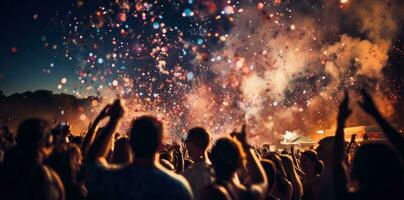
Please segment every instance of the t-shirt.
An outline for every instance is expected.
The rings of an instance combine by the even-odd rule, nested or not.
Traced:
[[[192,189],[195,199],[200,199],[203,188],[213,183],[213,175],[211,166],[208,163],[204,162],[196,162],[192,167],[188,169],[183,172],[183,176],[186,178],[190,185]]]
[[[162,200],[170,199],[185,200],[192,200],[192,193],[189,185],[184,178],[169,171],[160,166],[151,168],[139,168],[132,165],[124,167],[108,167],[100,163],[91,163],[86,166],[87,178],[87,185],[90,199],[126,199],[141,200],[145,199]]]

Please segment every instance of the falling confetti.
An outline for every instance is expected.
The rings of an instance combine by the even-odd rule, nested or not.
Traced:
[[[314,133],[317,128],[330,128],[336,116],[327,115],[337,102],[336,96],[344,89],[358,89],[370,82],[376,90],[375,95],[386,108],[387,113],[393,102],[385,101],[378,85],[383,78],[381,73],[389,58],[388,53],[399,26],[398,20],[391,15],[392,6],[384,1],[354,1],[342,0],[338,3],[331,1],[299,2],[281,1],[179,1],[122,1],[102,3],[89,13],[83,14],[80,9],[87,1],[78,1],[66,14],[56,16],[52,28],[62,35],[60,44],[45,35],[40,38],[45,48],[53,49],[56,58],[65,60],[70,63],[77,77],[61,79],[57,86],[59,90],[67,91],[80,97],[84,94],[98,96],[102,99],[111,99],[117,96],[124,98],[130,110],[128,115],[135,116],[144,113],[150,113],[169,121],[171,134],[181,137],[184,131],[191,126],[205,126],[211,132],[219,135],[230,131],[236,126],[247,123],[252,127],[251,131],[262,138],[277,139],[287,130],[298,129]],[[365,2],[372,10],[378,10],[384,16],[374,16],[360,5]],[[52,71],[62,67],[50,60]],[[105,104],[105,102],[91,102],[95,109]],[[341,27],[352,21],[349,29]],[[13,47],[10,52],[16,53],[17,49]],[[87,119],[92,116],[79,117]]]

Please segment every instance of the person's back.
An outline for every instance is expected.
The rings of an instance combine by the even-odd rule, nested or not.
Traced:
[[[334,136],[329,136],[324,138],[319,141],[319,145],[316,150],[316,151],[318,155],[318,159],[322,161],[324,164],[324,170],[323,170],[318,178],[318,182],[317,187],[313,187],[313,193],[315,197],[314,196],[315,199],[324,200],[334,200],[335,198],[334,183],[334,167],[332,164],[332,152]]]
[[[108,145],[111,141],[114,130],[123,114],[123,110],[119,101],[115,101],[109,110],[110,116],[110,120],[101,134],[90,149],[86,168],[87,174],[87,183],[90,199],[151,199],[156,200],[169,199],[188,200],[192,199],[192,193],[189,185],[184,178],[169,171],[159,164],[159,156],[157,152],[162,148],[163,126],[161,122],[154,117],[146,116],[139,117],[133,121],[130,133],[130,142],[135,158],[133,163],[124,167],[106,167],[98,161],[105,161],[105,157],[108,151]]]
[[[360,146],[356,152],[351,168],[351,180],[356,183],[357,187],[355,192],[350,194],[351,199],[404,199],[404,168],[401,160],[398,154],[390,145],[376,142],[369,142],[371,143],[366,143]]]
[[[161,166],[157,166],[152,168],[143,168],[132,165],[130,165],[123,168],[108,168],[99,166],[88,176],[88,190],[91,191],[89,198],[92,199],[153,199],[157,200],[162,199],[191,199],[189,186],[183,178],[173,172],[170,171]]]

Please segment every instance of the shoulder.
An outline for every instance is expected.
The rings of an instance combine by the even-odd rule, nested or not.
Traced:
[[[112,184],[113,180],[118,179],[115,177],[121,178],[120,174],[119,173],[122,169],[122,167],[115,166],[106,164],[106,163],[101,162],[97,161],[98,162],[90,162],[85,164],[84,169],[86,175],[86,179],[87,185],[89,189],[96,190],[96,188],[101,189],[107,187],[107,185]]]
[[[201,199],[206,200],[204,199],[215,200],[229,200],[231,199],[230,196],[224,187],[216,184],[211,185],[207,186],[206,186],[203,190]]]
[[[34,170],[35,170],[31,180],[30,181],[29,185],[31,193],[29,194],[34,195],[35,195],[35,198],[42,198],[47,197],[55,199],[57,199],[65,196],[65,193],[63,184],[59,176],[52,168],[48,167],[45,165],[37,165]]]
[[[166,168],[160,167],[162,168],[158,168],[159,173],[161,173],[161,175],[160,179],[164,179],[163,181],[168,182],[165,184],[169,187],[167,189],[171,190],[173,192],[177,193],[176,195],[180,195],[187,197],[192,198],[192,191],[190,186],[188,182],[184,177],[173,172],[165,169]]]

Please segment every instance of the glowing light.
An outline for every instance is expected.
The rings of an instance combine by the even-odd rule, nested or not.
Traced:
[[[65,77],[61,79],[61,83],[64,84],[68,83],[67,82],[67,77],[66,79]]]
[[[264,7],[264,3],[260,2],[257,4],[257,9],[260,10],[262,10]]]
[[[112,82],[112,86],[117,87],[119,83],[118,82],[117,80],[113,80]]]
[[[100,64],[102,64],[104,62],[103,58],[98,58],[97,62]]]
[[[98,104],[99,103],[95,100],[92,100],[91,102],[92,106],[97,106]]]
[[[237,70],[238,69],[240,68],[243,67],[245,60],[244,58],[240,58],[236,63]]]
[[[155,29],[159,29],[160,26],[158,22],[154,22],[153,25],[154,30]]]
[[[223,12],[224,10],[224,14],[228,15],[233,14],[234,14],[234,10],[232,6],[228,5],[224,8]]]
[[[189,17],[194,16],[194,12],[188,8],[184,10],[182,14],[183,17]]]
[[[11,53],[14,53],[12,54],[17,53],[17,48],[16,47],[12,47],[11,49]]]
[[[349,2],[349,0],[340,0],[341,3],[344,4]]]
[[[87,118],[88,117],[84,114],[81,114],[79,118],[81,121],[85,121]]]
[[[203,43],[203,39],[199,38],[197,40],[197,44],[200,45]]]
[[[122,12],[120,13],[119,13],[118,17],[119,21],[124,22],[126,21],[127,17],[126,18],[126,13]]]
[[[193,80],[194,76],[194,73],[192,72],[188,72],[186,76],[188,81],[189,81]]]

